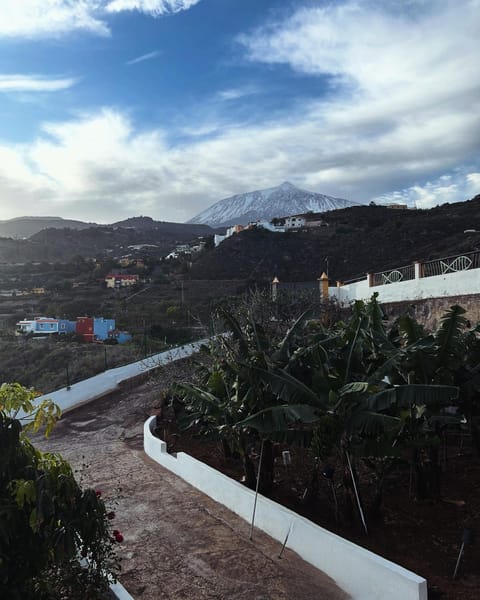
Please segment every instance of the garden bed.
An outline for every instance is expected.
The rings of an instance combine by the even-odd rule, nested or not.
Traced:
[[[357,513],[348,510],[339,465],[331,463],[336,470],[333,480],[338,503],[338,519],[335,513],[334,494],[328,479],[320,477],[318,492],[312,497],[305,493],[312,472],[313,458],[308,450],[291,451],[292,464],[286,467],[281,460],[281,447],[276,460],[275,483],[270,498],[325,528],[426,578],[429,585],[429,599],[477,600],[480,578],[477,567],[480,557],[478,545],[467,546],[459,566],[457,580],[452,578],[461,543],[462,532],[465,526],[478,531],[480,523],[480,498],[477,491],[480,484],[480,465],[471,459],[471,448],[467,445],[449,445],[447,460],[442,462],[442,499],[438,501],[415,501],[409,490],[409,471],[396,470],[387,481],[381,518],[373,519],[367,513],[368,537],[365,533]],[[240,482],[243,476],[242,463],[238,460],[224,458],[220,444],[199,438],[195,431],[180,432],[172,421],[158,419],[156,432],[167,442],[169,453],[184,452]],[[365,505],[369,505],[374,488],[370,472],[359,467],[360,486]]]

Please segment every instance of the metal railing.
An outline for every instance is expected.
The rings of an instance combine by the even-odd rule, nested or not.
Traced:
[[[426,262],[422,264],[422,277],[428,277],[440,275],[473,269],[480,268],[480,252],[477,251],[438,259]]]
[[[355,278],[343,281],[342,280],[342,285],[357,283],[361,281],[365,281],[366,277],[367,276],[363,275]]]
[[[287,290],[291,291],[302,290],[319,290],[319,281],[307,281],[305,282],[280,282],[277,284],[279,290]]]
[[[377,286],[400,282],[401,281],[411,280],[415,278],[415,269],[414,265],[408,265],[406,266],[400,267],[385,271],[376,273],[373,274],[372,286]]]

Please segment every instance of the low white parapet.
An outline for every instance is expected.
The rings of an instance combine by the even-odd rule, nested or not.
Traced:
[[[406,569],[336,535],[259,494],[254,525],[282,543],[290,531],[286,546],[300,555],[303,559],[328,575],[355,600],[427,600],[427,584],[425,579]],[[168,454],[166,443],[153,435],[152,431],[156,417],[151,417],[144,423],[144,450],[148,456],[230,510],[249,522],[251,521],[255,493],[245,486],[183,452],[174,455]]]
[[[118,600],[134,600],[134,599],[123,586],[120,582],[117,581],[117,582],[110,585],[110,590]]]
[[[374,293],[378,293],[378,301],[384,303],[420,300],[430,298],[451,297],[476,294],[480,294],[480,268],[426,277],[418,278],[381,285],[369,286],[368,278],[335,288],[329,288],[329,293],[332,297],[336,297],[338,301],[346,303],[358,300],[368,300]],[[415,264],[415,271],[418,275],[419,270]]]
[[[185,358],[199,351],[201,346],[209,342],[208,338],[182,345],[120,367],[113,368],[92,377],[73,384],[69,388],[65,387],[34,399],[36,404],[46,399],[52,400],[61,409],[62,414],[68,411],[107,395],[117,390],[121,384],[142,375],[153,371],[161,366],[180,359]],[[20,410],[16,418],[23,419],[26,414]]]

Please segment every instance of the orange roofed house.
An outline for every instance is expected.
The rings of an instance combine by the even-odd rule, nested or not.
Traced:
[[[108,274],[105,278],[106,288],[115,288],[128,287],[136,284],[139,280],[138,274]]]

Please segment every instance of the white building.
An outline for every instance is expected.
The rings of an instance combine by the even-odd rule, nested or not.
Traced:
[[[296,215],[292,216],[285,217],[285,228],[288,229],[297,229],[301,228],[305,226],[306,220],[304,217],[300,216],[294,216]]]

